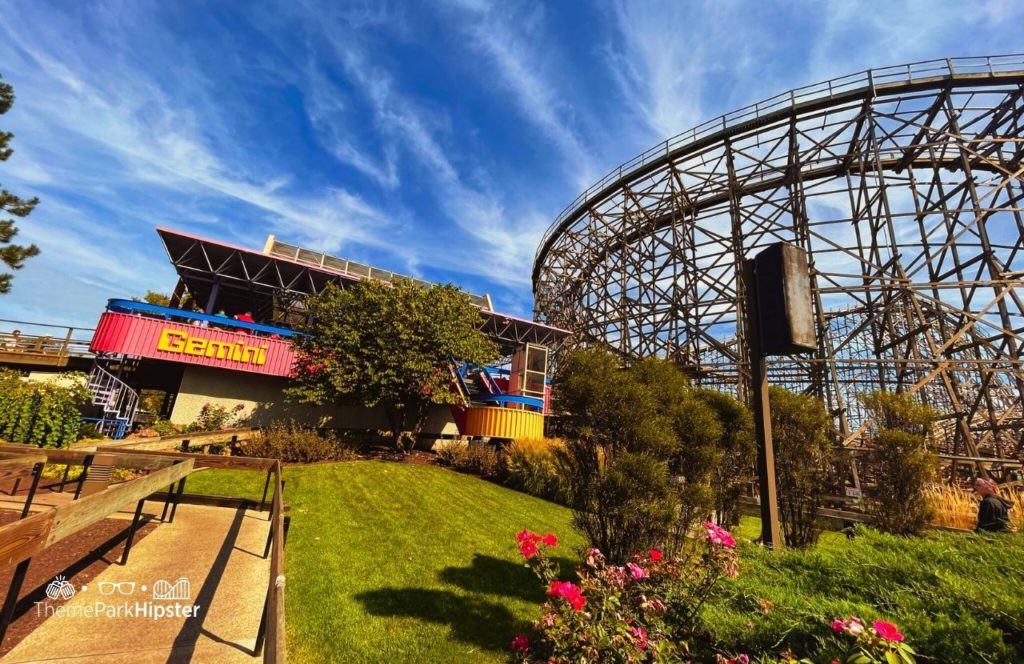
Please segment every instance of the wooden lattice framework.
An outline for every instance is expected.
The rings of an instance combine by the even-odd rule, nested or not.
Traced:
[[[810,255],[818,352],[770,364],[771,381],[820,395],[828,404],[847,443],[868,425],[855,394],[874,389],[913,392],[945,414],[941,447],[951,455],[1021,456],[1022,452],[1024,375],[1020,358],[1024,320],[1021,277],[1024,273],[1024,55],[939,60],[868,71],[794,90],[714,120],[666,141],[612,172],[571,204],[548,230],[536,254],[533,277],[537,319],[572,330],[577,344],[605,343],[626,358],[657,356],[674,358],[701,384],[731,390],[745,398],[749,381],[740,262],[768,244],[785,240],[806,249]]]

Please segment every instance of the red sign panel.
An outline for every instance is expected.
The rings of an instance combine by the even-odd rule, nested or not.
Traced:
[[[237,331],[195,326],[136,315],[105,311],[101,317],[90,346],[90,351],[120,354],[276,376],[290,376],[295,359],[294,349],[289,341]]]

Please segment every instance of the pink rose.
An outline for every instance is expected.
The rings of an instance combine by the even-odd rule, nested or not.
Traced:
[[[904,640],[904,635],[898,631],[898,629],[896,625],[887,621],[875,620],[872,625],[877,634],[883,639],[892,642],[900,642]]]
[[[734,548],[736,543],[734,538],[724,529],[709,521],[702,524],[706,533],[706,541],[714,545],[729,548]]]
[[[633,627],[631,631],[632,635],[639,650],[646,650],[648,645],[648,637],[646,631],[641,627]]]
[[[645,578],[649,575],[648,572],[638,565],[634,563],[628,563],[627,567],[629,570],[631,577],[635,580],[639,580]]]

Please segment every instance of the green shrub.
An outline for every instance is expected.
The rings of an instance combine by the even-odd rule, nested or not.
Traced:
[[[239,426],[243,417],[244,405],[239,403],[229,410],[225,406],[206,403],[202,407],[199,415],[194,422],[184,427],[183,432],[205,432],[222,430]]]
[[[888,393],[880,391],[861,396],[860,400],[867,408],[878,425],[877,429],[864,437],[869,451],[864,455],[865,471],[872,477],[873,485],[867,493],[865,504],[877,527],[886,532],[905,535],[919,534],[930,522],[934,511],[927,494],[927,488],[937,478],[939,462],[937,455],[929,451],[926,446],[931,423],[938,414],[910,396],[902,393]]]
[[[556,455],[557,451],[563,449],[563,442],[557,439],[526,439],[514,441],[502,450],[502,477],[504,484],[517,490],[555,502],[564,503],[567,499],[565,486],[561,478],[562,473]]]
[[[77,439],[81,421],[80,408],[87,403],[89,396],[85,375],[80,373],[67,373],[50,382],[23,381],[18,373],[0,368],[0,438],[10,442],[31,444],[41,447],[57,448],[68,446]]]
[[[710,482],[718,525],[732,527],[738,525],[740,517],[738,506],[740,498],[745,494],[755,475],[755,465],[757,445],[752,413],[742,402],[728,394],[709,389],[696,389],[694,394],[714,410],[721,425],[721,434],[717,444],[720,454],[710,473]]]
[[[723,516],[733,520],[736,502],[749,474],[753,448],[752,419],[744,407],[729,397],[693,388],[684,374],[671,361],[649,358],[623,369],[615,356],[599,348],[572,352],[561,363],[555,379],[555,408],[568,443],[562,454],[569,500],[575,512],[575,522],[612,561],[651,546],[664,546],[672,552],[678,551],[696,524],[709,518],[720,507]],[[635,522],[635,515],[643,515],[643,524]]]
[[[105,437],[99,430],[96,424],[92,422],[82,422],[79,426],[76,436],[76,441],[92,439],[104,439]]]
[[[168,436],[180,433],[181,427],[173,423],[169,420],[161,419],[154,422],[151,427],[159,436]]]
[[[771,387],[770,392],[771,418],[779,508],[786,544],[795,547],[807,546],[816,542],[820,532],[816,519],[819,507],[826,492],[830,467],[836,458],[832,434],[832,422],[822,402],[813,396],[793,393],[778,387]]]
[[[347,442],[330,432],[322,435],[314,429],[293,423],[276,422],[263,429],[246,444],[244,450],[245,455],[266,458],[274,458],[289,463],[309,463],[323,461],[337,461],[355,458],[355,452]]]
[[[491,446],[473,442],[467,444],[460,441],[445,441],[437,450],[438,458],[442,463],[460,471],[474,474],[487,478],[497,477],[499,468],[499,456],[497,450]]]

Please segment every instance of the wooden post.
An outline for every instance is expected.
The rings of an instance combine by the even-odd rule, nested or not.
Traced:
[[[783,547],[778,509],[774,454],[772,440],[768,383],[765,359],[761,347],[753,258],[744,261],[744,270],[747,311],[746,319],[747,327],[746,332],[752,378],[752,401],[758,445],[757,463],[761,514],[761,538],[764,545],[773,550],[779,550]]]

